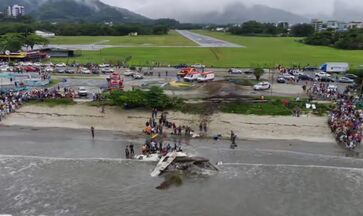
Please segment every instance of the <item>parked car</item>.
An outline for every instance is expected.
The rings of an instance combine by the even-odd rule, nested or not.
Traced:
[[[125,76],[132,76],[137,72],[135,72],[131,70],[127,70],[122,74]]]
[[[347,74],[343,77],[346,77],[350,79],[355,80],[359,77],[358,76],[354,74]]]
[[[304,74],[303,73],[297,70],[293,70],[291,73],[292,75],[297,76]]]
[[[242,74],[242,70],[233,68],[232,68],[228,70],[228,73],[231,74]]]
[[[302,74],[298,76],[299,80],[309,81],[313,81],[315,79],[311,76],[306,74]]]
[[[91,74],[91,71],[87,68],[81,68],[80,72],[83,74]]]
[[[27,66],[23,68],[26,72],[38,72],[39,70],[40,69],[32,66]]]
[[[317,67],[311,66],[307,66],[306,68],[305,66],[303,70],[306,71],[315,71],[320,69]]]
[[[287,83],[287,81],[284,77],[280,76],[277,78],[277,83]]]
[[[65,70],[65,73],[70,74],[74,74],[75,72],[75,70],[70,68],[69,68]]]
[[[315,76],[320,77],[331,77],[331,75],[325,72],[321,71],[316,73],[315,72]]]
[[[56,67],[55,72],[60,73],[65,73],[66,69],[62,67],[58,68],[57,69]]]
[[[99,67],[101,68],[110,67],[110,64],[100,64]]]
[[[340,77],[338,80],[338,82],[343,83],[354,83],[354,80],[347,77]]]
[[[101,69],[101,72],[105,74],[108,73],[113,73],[114,71],[114,69],[109,67],[105,67]]]
[[[59,63],[54,66],[58,67],[64,67],[68,66],[64,63]]]
[[[51,67],[46,67],[45,70],[45,72],[49,73],[54,72],[54,69]]]
[[[142,74],[136,72],[132,75],[133,79],[143,79],[144,78]]]
[[[282,77],[288,80],[294,80],[295,78],[296,77],[288,73],[286,73],[282,75]]]
[[[190,67],[199,68],[205,68],[206,66],[202,64],[198,63],[199,64],[195,64]]]
[[[317,80],[321,82],[335,82],[335,80],[330,77],[322,76],[324,77],[317,77]]]
[[[94,68],[91,70],[92,74],[100,74],[100,70],[96,68]]]
[[[180,64],[173,67],[177,68],[175,69],[180,69],[189,67],[189,65],[185,64]]]
[[[78,95],[81,97],[87,97],[88,96],[88,92],[86,88],[84,87],[79,87],[78,90]]]
[[[259,83],[255,85],[254,85],[253,89],[257,91],[258,90],[267,90],[271,88],[271,84],[268,82],[261,82]]]

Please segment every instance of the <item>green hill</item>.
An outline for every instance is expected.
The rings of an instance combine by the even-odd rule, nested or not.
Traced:
[[[98,0],[0,0],[0,10],[4,11],[8,5],[19,4],[25,6],[26,13],[37,20],[57,22],[103,22],[126,23],[138,23],[151,21],[148,18],[132,12],[126,9],[115,7],[105,4]]]

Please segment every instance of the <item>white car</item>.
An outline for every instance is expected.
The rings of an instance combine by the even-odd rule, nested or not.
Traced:
[[[295,79],[295,76],[288,73],[286,73],[282,75],[282,77],[288,80]]]
[[[114,69],[109,67],[105,67],[101,69],[101,72],[104,73],[113,73],[114,71]]]
[[[88,96],[88,92],[86,88],[84,87],[79,87],[78,90],[78,94],[80,97],[84,97]]]
[[[7,65],[2,65],[4,66],[0,66],[0,72],[8,72],[13,70],[13,68],[12,67]]]
[[[20,65],[25,66],[33,66],[33,63],[31,62],[20,62]]]
[[[60,63],[56,64],[56,67],[64,67],[68,66],[64,63]]]
[[[80,72],[83,74],[91,74],[91,71],[87,68],[81,68]]]
[[[100,64],[99,67],[101,68],[105,68],[110,67],[110,64]]]
[[[39,62],[36,62],[32,64],[34,65],[32,66],[37,67],[41,67],[43,65]]]
[[[255,85],[254,85],[253,89],[257,91],[258,90],[267,90],[271,88],[271,84],[268,82],[261,82],[259,83]]]
[[[205,68],[205,65],[199,64],[195,64],[190,67],[199,68]]]
[[[305,75],[303,73],[297,70],[295,70],[291,73],[295,76]]]
[[[321,71],[316,73],[315,72],[315,76],[320,77],[330,77],[331,75],[325,72]]]
[[[136,73],[135,72],[130,70],[126,70],[123,74],[125,76],[132,76]]]
[[[46,63],[41,66],[48,67],[53,67],[55,65],[51,62],[47,63]]]
[[[232,68],[228,70],[228,73],[231,74],[242,74],[242,70],[233,68]]]
[[[144,78],[143,75],[142,75],[139,73],[135,73],[131,76],[135,79],[143,79]]]
[[[49,73],[54,72],[54,69],[51,67],[46,67],[45,70],[45,72]]]

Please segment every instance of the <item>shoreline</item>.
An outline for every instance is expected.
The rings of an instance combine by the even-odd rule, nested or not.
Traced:
[[[100,113],[99,108],[81,104],[76,105],[51,107],[35,105],[28,105],[24,106],[3,120],[0,125],[7,126],[12,126],[42,128],[57,128],[80,129],[88,130],[92,125],[97,130],[101,130],[115,132],[128,136],[135,137],[142,135],[145,123],[150,117],[151,113],[145,111],[135,110],[122,110],[116,107],[106,107],[106,114]],[[208,117],[208,132],[206,138],[210,138],[221,133],[223,139],[229,139],[230,131],[233,130],[237,136],[237,140],[299,140],[307,142],[334,143],[334,139],[327,124],[327,117],[309,116],[303,116],[299,118],[290,116],[261,116],[233,114],[221,113],[216,113]],[[198,133],[198,126],[203,117],[199,115],[180,113],[182,112],[169,112],[168,117],[169,121],[174,122],[178,125],[189,126]]]

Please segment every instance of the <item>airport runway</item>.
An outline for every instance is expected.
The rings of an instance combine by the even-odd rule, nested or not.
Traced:
[[[221,47],[238,48],[242,48],[245,46],[243,46],[214,38],[212,37],[203,35],[189,31],[185,30],[177,30],[178,33],[192,41],[196,43],[201,47]]]

